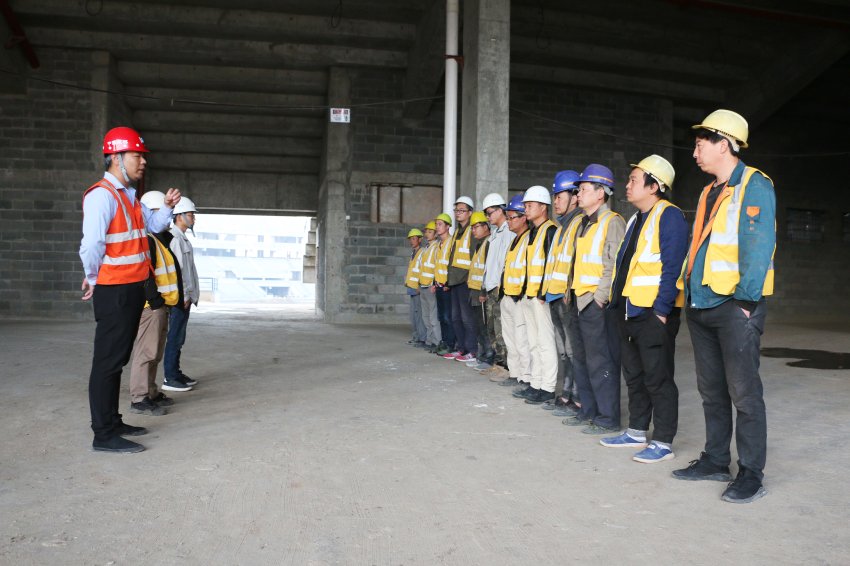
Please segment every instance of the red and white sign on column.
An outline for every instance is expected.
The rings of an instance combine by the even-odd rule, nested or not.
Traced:
[[[330,108],[330,122],[335,123],[350,123],[350,108]]]

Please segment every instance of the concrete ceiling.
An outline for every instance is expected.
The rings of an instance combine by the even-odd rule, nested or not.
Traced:
[[[214,154],[216,170],[235,172],[246,170],[316,175],[319,167],[325,110],[328,76],[330,66],[395,68],[407,72],[406,97],[441,95],[444,0],[241,0],[235,10],[231,0],[9,0],[36,52],[44,47],[107,50],[114,58],[136,124],[158,150],[158,167],[192,168]],[[850,44],[850,2],[835,0],[663,0],[587,2],[516,0],[512,2],[511,72],[514,79],[645,94],[673,99],[676,119],[687,122],[700,118],[706,110],[723,104],[740,110],[756,125],[790,102],[798,113],[826,120],[830,108],[846,108]],[[840,76],[842,87],[831,93],[810,90],[816,78],[831,74]],[[426,116],[431,104],[410,105],[410,118]],[[220,105],[190,103],[185,100],[217,101]]]

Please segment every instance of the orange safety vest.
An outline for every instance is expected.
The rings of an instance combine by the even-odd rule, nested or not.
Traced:
[[[105,178],[88,188],[83,196],[83,200],[90,191],[98,187],[108,190],[117,201],[118,205],[116,212],[108,227],[105,238],[105,252],[101,266],[98,272],[96,283],[107,285],[125,284],[143,281],[147,279],[152,269],[150,261],[149,247],[140,203],[136,199],[132,204],[126,195],[111,185]]]

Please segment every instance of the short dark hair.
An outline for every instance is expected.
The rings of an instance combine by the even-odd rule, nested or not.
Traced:
[[[105,170],[108,171],[112,163],[112,155],[106,155],[104,156],[105,166]]]
[[[654,184],[658,186],[658,190],[655,194],[661,199],[669,200],[669,195],[670,187],[665,186],[663,192],[662,189],[661,182],[651,175],[650,173],[644,172],[644,186],[650,186]]]
[[[706,140],[715,145],[722,141],[727,141],[729,148],[729,150],[736,158],[740,153],[734,149],[728,138],[714,131],[703,128],[698,128],[695,133],[695,138]]]

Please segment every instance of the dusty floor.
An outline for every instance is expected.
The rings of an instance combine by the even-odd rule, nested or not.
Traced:
[[[769,422],[768,497],[744,507],[720,502],[723,483],[674,481],[669,472],[699,455],[703,440],[703,420],[686,329],[679,336],[680,431],[675,444],[677,459],[652,466],[631,462],[629,451],[605,449],[541,409],[526,405],[459,363],[445,361],[404,345],[408,332],[402,327],[330,326],[317,322],[304,307],[264,313],[236,309],[192,314],[183,369],[201,382],[194,392],[173,394],[178,402],[164,418],[124,414],[128,423],[150,427],[144,454],[118,455],[91,452],[86,389],[94,323],[0,320],[0,431],[0,564],[483,564],[487,565],[586,562],[618,564],[850,564],[850,449],[850,371],[789,368],[785,359],[762,358]],[[850,330],[770,325],[763,346],[850,351]],[[124,387],[122,409],[130,402]]]

